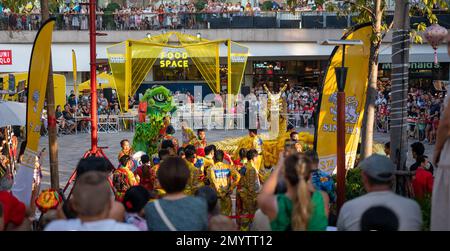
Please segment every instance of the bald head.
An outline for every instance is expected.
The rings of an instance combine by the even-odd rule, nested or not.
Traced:
[[[83,217],[93,217],[98,216],[106,212],[109,212],[111,205],[111,190],[109,184],[107,180],[107,176],[103,173],[98,171],[91,171],[83,174],[77,179],[75,187],[73,193],[73,203],[75,210],[79,216]]]

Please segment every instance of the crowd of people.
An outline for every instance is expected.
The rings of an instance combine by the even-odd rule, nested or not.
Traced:
[[[443,102],[444,100],[443,92],[436,91],[425,89],[413,88],[409,88],[406,108],[408,113],[407,124],[408,122],[408,134],[410,138],[428,143],[433,145],[436,141],[436,136],[441,114],[444,108]],[[378,132],[388,132],[390,127],[391,100],[390,89],[390,83],[379,86],[378,94],[375,102],[376,108],[376,127]]]
[[[120,30],[147,30],[158,29],[197,28],[204,28],[206,19],[223,17],[227,18],[235,16],[260,16],[262,3],[252,6],[250,2],[244,3],[234,3],[209,0],[202,5],[191,0],[189,3],[169,2],[158,4],[150,4],[145,7],[122,6],[111,13],[114,20],[114,28]],[[38,29],[41,22],[40,12],[40,8],[33,6],[23,7],[19,13],[12,12],[11,9],[0,6],[0,18],[4,26],[12,30],[34,30]],[[57,12],[55,11],[51,14],[57,18],[58,23],[57,28],[65,30],[88,30],[88,7],[77,2],[73,4],[66,4],[59,7]],[[104,20],[105,16],[106,8],[97,8],[97,25],[98,29],[111,29]],[[268,6],[266,11],[273,12],[277,12],[281,11],[290,14],[291,7],[273,1],[272,6]],[[304,11],[322,11],[322,6],[316,7],[314,3],[297,5],[293,10],[297,12]]]
[[[91,111],[91,96],[82,94],[77,97],[72,90],[66,99],[64,107],[57,105],[55,111],[55,115],[57,122],[57,127],[60,134],[71,134],[75,132],[75,130],[83,132],[87,132],[90,125],[90,121],[89,119]],[[114,91],[109,99],[106,98],[103,91],[100,91],[98,95],[97,104],[97,114],[99,115],[116,116],[121,114],[121,112],[117,96]],[[47,120],[47,111],[45,107],[41,118],[43,125],[41,129],[42,134],[45,134],[48,125]],[[129,96],[129,107],[132,107],[137,103],[133,96]]]
[[[296,88],[290,86],[281,94],[281,98],[286,102],[286,109],[282,113],[287,114],[289,123],[295,127],[299,127],[314,128],[316,124],[316,118],[318,110],[319,104],[319,100],[320,94],[317,88],[304,87]],[[256,97],[260,97],[262,95],[267,95],[267,91],[263,88],[263,84],[257,83],[253,88],[252,92]],[[277,92],[279,88],[268,87],[269,91],[273,91]]]
[[[239,230],[274,231],[387,230],[422,230],[422,215],[420,207],[416,201],[395,194],[391,188],[395,173],[395,166],[387,156],[375,154],[361,161],[358,165],[362,172],[362,181],[367,194],[346,202],[337,216],[335,209],[336,197],[333,177],[319,170],[317,153],[310,150],[304,151],[296,145],[297,133],[292,126],[288,127],[289,140],[294,144],[280,153],[278,164],[272,167],[265,166],[262,157],[262,140],[257,130],[249,130],[248,136],[253,144],[251,148],[238,150],[235,154],[225,152],[208,143],[205,130],[199,129],[196,135],[184,136],[180,143],[174,136],[175,131],[166,117],[166,126],[161,132],[158,145],[158,154],[154,155],[134,151],[128,139],[120,141],[121,149],[117,157],[119,164],[116,168],[106,158],[90,157],[81,159],[77,167],[77,176],[71,197],[61,201],[55,209],[46,211],[33,228],[49,231],[95,230],[144,231],[235,231]],[[32,218],[24,204],[10,193],[7,175],[0,178],[0,204],[3,208],[2,230],[30,230]],[[423,145],[419,142],[412,145],[413,155],[417,162],[414,166],[416,173],[412,184],[417,197],[430,196],[433,184],[432,168],[424,155]]]

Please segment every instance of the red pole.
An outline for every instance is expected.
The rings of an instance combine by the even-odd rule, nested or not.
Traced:
[[[345,161],[345,105],[345,92],[341,91],[338,91],[337,96],[337,206],[338,212],[344,203],[345,199],[345,178],[346,174]]]
[[[96,11],[96,0],[89,0],[89,25],[90,47],[90,75],[91,83],[90,81],[91,87],[91,153],[94,154],[97,152],[98,141],[97,126],[97,94],[96,71]]]

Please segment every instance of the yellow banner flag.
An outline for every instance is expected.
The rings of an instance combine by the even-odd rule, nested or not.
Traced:
[[[28,87],[27,110],[26,136],[27,140],[25,153],[22,158],[15,177],[14,184],[11,190],[16,197],[28,206],[30,205],[33,177],[40,136],[41,120],[42,109],[43,109],[49,72],[49,63],[51,59],[51,49],[52,35],[55,22],[55,19],[48,19],[41,27],[35,39],[32,51],[28,75]]]
[[[76,100],[78,99],[77,84],[77,61],[75,52],[72,48],[72,56],[73,72],[73,78],[74,88],[74,92],[76,96]]]
[[[348,69],[345,90],[346,99],[345,116],[346,146],[345,144],[346,162],[346,168],[351,168],[354,164],[359,140],[365,105],[368,80],[368,70],[372,30],[370,25],[362,25],[356,27],[345,34],[342,39],[349,40],[362,40],[364,45],[346,46],[345,59],[345,65]],[[336,126],[337,116],[337,82],[335,72],[335,67],[341,67],[342,63],[342,54],[343,52],[342,45],[334,49],[330,59],[329,66],[327,70],[321,94],[321,100],[319,117],[316,132],[316,149],[320,159],[319,168],[324,171],[330,173],[334,171],[336,166],[337,138]]]

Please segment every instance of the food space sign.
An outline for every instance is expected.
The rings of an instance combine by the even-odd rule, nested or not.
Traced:
[[[0,50],[0,65],[12,65],[12,51],[10,50]]]

